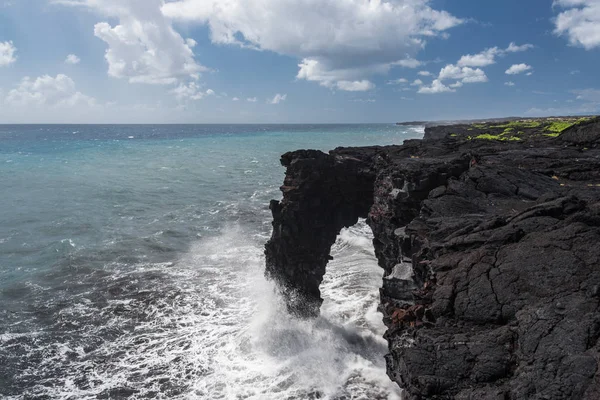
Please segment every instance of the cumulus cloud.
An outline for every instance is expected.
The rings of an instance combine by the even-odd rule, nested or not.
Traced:
[[[493,47],[476,54],[470,54],[462,56],[457,63],[458,66],[465,67],[463,66],[472,67],[485,67],[496,63],[496,57],[500,57],[510,53],[522,52],[533,48],[533,45],[529,44],[518,45],[513,42],[512,41],[506,49],[502,49],[498,47]]]
[[[9,65],[15,62],[17,58],[15,54],[17,50],[12,41],[6,41],[4,42],[0,42],[0,67]]]
[[[427,71],[420,71],[419,70],[418,75],[423,76],[430,76],[432,75],[431,72]]]
[[[374,86],[368,79],[377,74],[386,74],[391,68],[400,67],[416,68],[422,64],[413,57],[426,43],[428,39],[441,36],[449,29],[464,22],[447,12],[433,9],[427,0],[344,0],[233,0],[180,0],[168,2],[162,7],[166,17],[208,25],[213,43],[233,45],[260,50],[267,50],[294,57],[300,60],[297,78],[318,83],[324,86],[341,90],[363,90]]]
[[[508,81],[504,83],[504,85],[509,86],[515,86],[515,83],[511,81]]]
[[[554,0],[553,5],[563,9],[557,16],[554,21],[555,26],[554,33],[560,36],[566,36],[570,44],[582,47],[589,50],[600,46],[600,1],[596,0]]]
[[[69,77],[63,74],[60,74],[55,77],[47,75],[42,76],[35,79],[28,77],[23,78],[16,88],[9,91],[4,100],[5,104],[11,106],[35,106],[58,107],[91,106],[95,105],[96,103],[94,98],[87,96],[76,90],[74,81]]]
[[[278,104],[286,100],[287,98],[287,94],[280,95],[282,94],[277,93],[273,98],[268,101],[271,104]]]
[[[520,64],[515,64],[513,65],[505,71],[505,74],[510,75],[516,75],[528,71],[532,69],[532,67],[526,64],[522,63]],[[531,76],[531,73],[527,74]]]
[[[458,80],[464,83],[475,83],[486,82],[489,80],[483,70],[479,68],[475,69],[468,67],[462,67],[455,65],[449,64],[451,65],[447,65],[441,69],[438,79],[441,81],[450,79],[453,80]]]
[[[431,94],[450,92],[455,92],[455,89],[461,87],[466,83],[483,83],[488,81],[488,77],[481,68],[473,68],[463,64],[478,65],[489,65],[485,59],[489,54],[499,54],[498,48],[491,48],[477,55],[462,56],[457,64],[448,64],[441,69],[437,78],[428,86],[424,86],[419,89],[418,93]],[[449,80],[456,81],[448,85],[442,83]]]
[[[241,100],[237,97],[234,97],[233,96],[232,101],[238,101]]]
[[[443,84],[441,80],[437,79],[435,79],[432,83],[432,84],[428,86],[424,86],[420,87],[417,93],[426,94],[434,94],[448,92],[455,92],[455,90]],[[462,86],[462,83],[459,84]]]
[[[57,0],[56,3],[89,7],[109,17],[118,19],[119,23],[114,26],[107,22],[98,22],[94,28],[94,34],[108,45],[105,56],[108,66],[108,73],[111,77],[126,79],[132,83],[165,84],[176,84],[182,79],[197,79],[199,73],[207,69],[195,61],[192,49],[196,42],[192,40],[185,40],[173,29],[171,21],[162,14],[161,8],[164,4],[164,0]]]
[[[73,54],[70,54],[66,57],[65,62],[65,63],[73,65],[78,64],[79,64],[81,60],[80,59],[79,57]]]
[[[477,54],[470,55],[472,54],[462,56],[458,61],[457,65],[463,67],[467,66],[472,67],[483,67],[488,66],[495,63],[495,57],[500,54],[500,50],[498,47],[494,47],[485,50]]]
[[[187,100],[199,100],[205,98],[203,97],[214,95],[215,93],[212,89],[202,90],[199,84],[195,82],[191,82],[187,84],[182,83],[170,92],[180,101]]]
[[[254,103],[257,102],[258,98],[257,100],[257,97],[253,97],[251,98],[247,98],[247,101],[250,102]]]

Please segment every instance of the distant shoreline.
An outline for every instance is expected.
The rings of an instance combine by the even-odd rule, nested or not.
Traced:
[[[476,119],[448,120],[426,121],[413,121],[397,122],[396,125],[401,126],[423,126],[427,127],[451,125],[461,125],[477,123],[498,123],[523,120],[549,120],[554,119],[577,118],[595,117],[595,114],[590,114],[588,115],[553,116],[545,117],[518,117],[514,116],[508,117],[488,118]]]

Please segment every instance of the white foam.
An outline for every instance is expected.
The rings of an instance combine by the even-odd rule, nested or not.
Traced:
[[[146,398],[157,392],[158,398],[181,399],[242,399],[257,400],[302,399],[319,394],[321,399],[351,398],[356,399],[400,399],[400,391],[385,374],[386,343],[382,337],[385,328],[377,311],[378,295],[382,273],[374,258],[369,227],[362,220],[358,225],[342,232],[333,248],[334,261],[330,263],[321,288],[324,299],[321,318],[308,321],[298,320],[288,315],[272,284],[264,279],[263,235],[249,234],[238,227],[226,228],[220,236],[201,240],[176,264],[140,264],[136,269],[112,273],[109,282],[141,285],[148,276],[161,273],[163,278],[151,282],[152,286],[138,291],[135,297],[110,299],[101,309],[91,301],[79,301],[59,312],[60,320],[73,324],[86,340],[102,342],[92,350],[85,350],[87,344],[73,339],[30,351],[43,351],[44,359],[34,372],[40,376],[39,384],[24,395],[45,396],[55,399],[91,399],[111,389],[126,387],[136,390],[135,398]],[[62,376],[53,380],[52,385],[44,384],[44,371],[55,371],[59,365]],[[76,322],[92,320],[99,317],[106,318],[100,326],[84,323],[77,327]],[[107,332],[114,332],[112,340],[103,339]],[[10,339],[2,335],[0,343]],[[83,378],[89,385],[80,385]],[[169,392],[171,386],[177,390]]]

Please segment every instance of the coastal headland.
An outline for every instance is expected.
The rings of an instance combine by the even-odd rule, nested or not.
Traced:
[[[600,153],[600,117],[559,117],[543,119],[511,119],[426,127],[424,140],[409,140],[398,146],[341,148],[325,153],[313,150],[301,150],[283,154],[281,161],[286,169],[282,201],[272,201],[273,234],[266,246],[266,275],[277,282],[290,311],[302,318],[317,317],[322,300],[319,287],[330,257],[330,248],[340,230],[365,217],[374,234],[374,248],[383,275],[379,308],[384,317],[389,352],[386,358],[388,376],[405,390],[408,399],[600,399]]]

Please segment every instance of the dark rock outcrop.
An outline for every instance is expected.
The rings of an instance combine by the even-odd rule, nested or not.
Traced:
[[[557,137],[530,134],[526,140],[511,142],[470,139],[471,129],[429,128],[429,141],[407,141],[403,146],[337,149],[327,154],[310,150],[284,154],[282,162],[287,168],[283,201],[270,204],[274,217],[272,237],[266,247],[268,276],[278,281],[291,311],[303,317],[316,316],[321,302],[319,286],[329,259],[329,250],[341,228],[355,223],[359,217],[367,217],[374,234],[375,253],[383,270],[380,308],[388,329],[385,335],[389,345],[388,375],[403,388],[410,399],[600,399],[600,166],[600,127],[597,119],[571,127]]]
[[[282,191],[285,195],[281,202],[273,200],[270,205],[274,220],[272,239],[266,244],[266,254],[267,262],[266,275],[277,280],[287,303],[289,311],[299,316],[306,317],[317,316],[322,302],[319,289],[329,258],[330,249],[341,229],[355,224],[360,217],[366,217],[372,202],[375,176],[373,165],[373,159],[380,149],[375,148],[351,149],[339,149],[336,153],[329,155],[319,151],[304,150],[283,154],[281,161],[283,166],[288,167]]]

